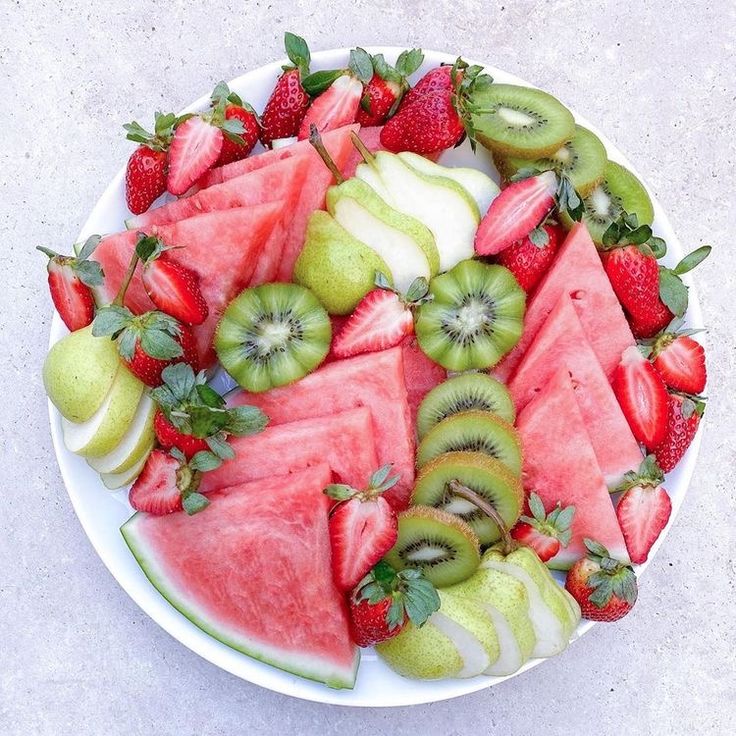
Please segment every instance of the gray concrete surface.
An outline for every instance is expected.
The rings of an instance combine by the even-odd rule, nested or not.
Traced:
[[[736,572],[733,475],[736,470],[734,309],[733,239],[735,235],[736,6],[728,2],[505,1],[407,2],[355,0],[349,3],[292,1],[92,3],[0,0],[0,239],[5,273],[0,290],[2,429],[0,504],[0,733],[7,735],[368,734],[721,734],[732,732],[736,709],[734,610]],[[284,29],[304,34],[315,49],[363,43],[414,44],[486,59],[552,91],[601,126],[636,163],[657,194],[686,246],[714,243],[715,253],[696,276],[709,329],[710,399],[705,440],[692,487],[673,532],[645,578],[635,613],[616,625],[598,627],[563,656],[501,686],[451,702],[397,710],[354,710],[303,703],[249,685],[200,660],[145,617],[106,571],[83,534],[64,491],[51,448],[39,370],[46,347],[50,310],[37,243],[64,248],[73,240],[92,205],[130,152],[119,125],[135,117],[146,121],[155,108],[179,108],[211,87],[213,82],[280,56]]]

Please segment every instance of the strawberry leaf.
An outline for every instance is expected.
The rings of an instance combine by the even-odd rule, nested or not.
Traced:
[[[235,453],[226,440],[223,432],[219,432],[206,438],[206,442],[211,451],[218,457],[224,460],[230,460],[235,457]]]
[[[189,463],[191,469],[205,472],[216,469],[222,464],[222,460],[213,453],[206,451],[200,451],[193,456]]]
[[[541,249],[547,246],[549,242],[549,236],[546,230],[542,226],[538,226],[531,231],[529,235],[529,239],[532,244]]]
[[[679,317],[683,316],[687,309],[688,303],[688,288],[676,273],[672,270],[660,267],[659,276],[659,295],[661,300],[674,315]]]
[[[711,252],[712,248],[710,245],[705,245],[686,255],[672,270],[674,274],[681,275],[692,270],[705,260]]]
[[[309,74],[309,67],[311,60],[309,48],[305,40],[301,37],[287,31],[284,35],[284,43],[287,56],[296,68],[299,69],[300,74],[303,78]]]
[[[78,257],[78,261],[86,261],[91,256],[101,240],[101,235],[92,235],[86,239],[86,240],[79,252]]]
[[[190,365],[182,362],[168,366],[162,371],[161,376],[165,385],[169,390],[178,403],[185,402],[189,397],[195,386],[196,381],[194,371]]]
[[[324,494],[335,500],[341,501],[348,500],[354,496],[356,492],[352,487],[346,484],[329,484],[323,491]]]
[[[262,411],[255,407],[246,405],[232,408],[228,410],[228,421],[226,428],[229,433],[235,436],[246,436],[258,433],[264,429],[267,425],[269,420],[267,415]]]
[[[405,50],[400,53],[397,59],[395,67],[396,71],[403,77],[407,77],[418,70],[424,60],[424,55],[421,49],[416,48],[409,50]]]
[[[374,283],[378,288],[388,290],[393,290],[388,278],[385,274],[377,270],[375,273]]]
[[[197,492],[184,493],[182,499],[182,504],[185,511],[188,515],[192,515],[198,513],[208,506],[210,502],[204,495]]]
[[[309,96],[314,97],[319,95],[331,86],[334,81],[345,74],[345,70],[325,70],[312,73],[302,79],[302,86]]]
[[[109,305],[98,309],[92,325],[92,335],[96,337],[107,336],[115,337],[128,326],[133,317],[132,313],[127,308],[115,305]]]
[[[590,553],[596,557],[609,557],[608,552],[606,548],[602,545],[596,541],[588,538],[584,538],[584,544]]]
[[[528,502],[530,510],[534,518],[539,521],[545,521],[546,517],[545,509],[540,497],[535,493],[531,493]]]
[[[373,75],[373,65],[371,57],[362,47],[357,47],[350,51],[349,68],[355,77],[365,84],[369,82]]]

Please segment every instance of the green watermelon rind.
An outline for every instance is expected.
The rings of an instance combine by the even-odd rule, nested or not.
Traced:
[[[314,667],[296,666],[284,658],[270,657],[255,645],[249,645],[226,634],[213,625],[183,600],[167,583],[166,576],[158,569],[155,560],[149,553],[144,540],[137,532],[136,520],[146,515],[136,512],[121,528],[121,533],[128,547],[147,578],[165,600],[193,624],[211,637],[232,649],[259,661],[295,675],[324,684],[335,689],[353,689],[360,659],[360,652],[357,648],[350,672],[330,666],[324,668]]]

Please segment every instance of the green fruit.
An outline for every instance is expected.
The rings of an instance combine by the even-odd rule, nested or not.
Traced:
[[[447,270],[462,260],[473,256],[475,234],[480,218],[480,213],[475,201],[465,189],[454,180],[445,176],[428,175],[407,165],[398,155],[379,150],[372,162],[359,165],[356,170],[356,176],[365,182],[392,207],[419,220],[432,232],[439,255],[441,272]]]
[[[510,423],[515,422],[515,406],[505,385],[485,373],[471,372],[452,377],[432,389],[425,397],[418,409],[417,422],[417,430],[420,439],[424,437],[430,429],[447,417],[465,411],[484,411],[493,413]]]
[[[141,456],[135,465],[125,471],[114,474],[102,473],[100,477],[105,487],[112,491],[120,489],[128,486],[136,479],[143,469],[153,447],[152,443]]]
[[[144,385],[121,363],[108,395],[102,405],[90,419],[81,423],[74,423],[62,418],[62,427],[65,445],[70,452],[88,457],[100,457],[112,451],[120,442],[130,426],[144,390]]]
[[[473,115],[472,120],[478,141],[495,153],[531,159],[552,155],[567,141],[573,137],[575,130],[574,119],[569,110],[551,95],[540,90],[509,84],[494,84],[481,87],[474,95],[472,103],[484,111]]]
[[[87,459],[88,464],[99,473],[112,474],[119,474],[123,473],[136,465],[144,455],[147,455],[154,442],[155,437],[153,423],[156,410],[156,405],[147,393],[143,393],[133,418],[128,429],[116,447],[106,454],[99,457],[91,457]]]
[[[439,255],[431,232],[419,221],[390,207],[373,189],[360,179],[354,178],[329,189],[326,198],[328,211],[343,228],[379,255],[387,264],[395,286],[400,292],[405,293],[417,277],[429,278],[439,271]]]
[[[215,336],[215,348],[219,359],[226,371],[245,389],[252,392],[260,392],[296,381],[315,369],[325,359],[331,340],[331,325],[328,314],[313,293],[301,285],[274,283],[246,289],[229,304],[217,328]]]
[[[449,484],[454,480],[472,490],[491,504],[500,514],[509,529],[515,524],[521,512],[523,501],[523,490],[520,480],[498,461],[482,453],[464,452],[451,452],[439,456],[421,468],[416,479],[412,499],[413,503],[438,508],[459,518],[470,526],[483,544],[490,544],[500,539],[500,533],[496,524],[472,503],[452,493]]]
[[[89,420],[102,405],[110,390],[120,365],[116,344],[108,337],[94,337],[91,332],[91,325],[67,335],[52,346],[46,358],[43,369],[43,379],[46,393],[63,417],[70,421],[80,423]]]
[[[375,287],[376,272],[384,273],[392,284],[391,272],[386,262],[373,250],[350,234],[326,212],[316,211],[309,217],[304,246],[295,264],[294,281],[308,288],[314,293],[330,314],[341,315],[352,313],[360,300]]]
[[[503,267],[467,260],[459,263],[450,271],[433,279],[430,285],[432,300],[421,305],[418,310],[415,331],[420,346],[424,353],[446,369],[456,371],[492,367],[517,344],[522,332],[525,307],[525,294],[511,273]]]

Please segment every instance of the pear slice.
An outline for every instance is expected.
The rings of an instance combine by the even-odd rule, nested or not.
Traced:
[[[121,474],[136,465],[152,444],[154,439],[153,423],[156,410],[156,403],[144,392],[128,429],[116,447],[108,453],[99,457],[91,457],[87,459],[88,464],[99,473],[110,474]]]
[[[108,453],[118,445],[129,428],[135,414],[145,386],[120,362],[118,370],[109,392],[102,405],[89,420],[81,423],[75,423],[63,418],[62,427],[65,446],[72,452],[89,457],[99,457]]]
[[[454,180],[444,176],[427,175],[414,169],[395,154],[379,150],[371,162],[358,165],[355,175],[371,186],[392,207],[415,218],[424,224],[433,234],[440,259],[440,271],[446,271],[461,261],[472,257],[474,253],[474,238],[480,219],[478,206],[468,192]]]
[[[439,271],[439,255],[431,232],[419,221],[390,207],[368,184],[356,177],[329,189],[326,198],[328,211],[332,214],[336,221],[355,237],[370,247],[388,264],[396,288],[404,294],[414,279],[420,276],[428,279]]]
[[[480,170],[468,167],[450,167],[442,165],[412,152],[403,152],[398,154],[399,158],[417,171],[431,176],[444,176],[452,179],[462,186],[474,199],[482,216],[486,213],[491,203],[500,192],[498,185],[488,176]]]
[[[153,448],[154,444],[152,441],[135,465],[123,472],[115,474],[101,474],[100,476],[103,483],[107,489],[114,491],[129,485],[136,479],[141,472]]]

